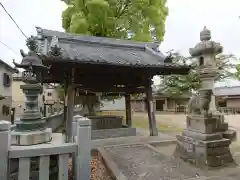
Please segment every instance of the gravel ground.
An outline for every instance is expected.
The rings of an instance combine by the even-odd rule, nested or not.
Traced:
[[[91,165],[91,180],[113,180],[109,175],[106,168],[99,158],[99,157],[96,156],[92,158]]]
[[[113,180],[109,175],[106,168],[99,158],[100,157],[95,156],[93,158],[92,156],[91,165],[91,176],[90,180]],[[68,180],[72,180],[72,175],[71,171],[72,163],[73,162],[69,161],[69,176]]]

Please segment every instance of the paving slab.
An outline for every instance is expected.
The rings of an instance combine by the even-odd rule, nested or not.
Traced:
[[[160,151],[156,148],[148,144],[140,143],[142,144],[133,144],[117,145],[100,148],[98,149],[103,158],[106,165],[112,172],[116,176],[118,180],[240,180],[240,170],[239,166],[235,167],[229,167],[208,171],[210,170],[203,170],[195,167],[185,162],[180,159],[174,157]]]
[[[104,150],[109,155],[108,157],[111,161],[115,162],[118,169],[124,176],[125,179],[138,180],[166,180],[164,179],[180,180],[192,178],[197,177],[198,175],[197,171],[191,171],[182,169],[182,171],[180,171],[181,168],[178,160],[172,157],[170,158],[159,152],[151,146],[146,144],[136,144],[134,145],[124,145],[112,147],[105,147]]]

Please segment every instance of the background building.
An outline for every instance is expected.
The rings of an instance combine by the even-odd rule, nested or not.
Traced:
[[[214,93],[216,100],[216,107],[221,109],[221,108],[227,111],[233,111],[237,113],[240,113],[240,86],[234,86],[228,87],[224,86],[226,87],[217,87],[214,89]],[[178,97],[177,99],[175,98],[170,97],[163,93],[161,94],[160,95],[159,93],[154,95],[156,102],[156,109],[157,111],[161,111],[176,112],[176,111],[180,112],[186,110],[189,100],[191,96],[190,94],[183,95]],[[135,111],[142,111],[146,110],[144,100],[132,100],[132,109]]]
[[[46,116],[59,112],[63,109],[63,105],[64,104],[60,103],[60,98],[59,100],[58,94],[54,85],[48,84],[44,84],[43,89],[43,93],[42,97],[43,101],[43,111]]]
[[[11,120],[11,116],[12,100],[12,74],[18,71],[0,59],[0,93],[1,97],[4,97],[4,99],[0,100],[0,119],[3,120]]]

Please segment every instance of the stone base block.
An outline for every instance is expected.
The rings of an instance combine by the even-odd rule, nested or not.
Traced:
[[[208,141],[197,140],[183,135],[179,135],[178,137],[177,135],[177,145],[174,154],[175,157],[179,157],[185,161],[186,161],[197,166],[198,167],[203,168],[218,167],[234,163],[234,160],[230,151],[229,147],[230,143],[230,139],[224,139]]]
[[[205,134],[197,132],[191,131],[186,129],[185,131],[184,129],[183,135],[189,137],[190,137],[194,139],[206,141],[209,140],[219,140],[223,138],[222,133],[221,133]]]
[[[40,144],[45,143],[51,141],[52,137],[52,130],[51,128],[47,128],[41,131],[34,131],[22,132],[12,131],[11,134],[11,145],[22,146],[26,146]]]
[[[219,118],[218,117],[209,115],[210,116],[198,115],[191,115],[187,116],[187,128],[188,130],[200,133],[207,134],[217,133],[223,130],[221,129],[223,128]]]
[[[223,133],[223,138],[231,139],[230,140],[231,142],[236,140],[237,139],[237,135],[236,130],[233,129],[229,129]]]

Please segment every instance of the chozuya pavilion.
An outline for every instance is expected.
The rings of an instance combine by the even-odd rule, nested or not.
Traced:
[[[74,107],[74,101],[75,93],[78,89],[85,90],[83,93],[87,95],[93,95],[93,92],[99,93],[120,94],[125,95],[126,107],[126,120],[127,126],[131,127],[131,114],[130,95],[136,93],[146,93],[146,100],[149,122],[150,135],[155,136],[159,134],[156,125],[155,112],[153,107],[152,84],[153,75],[187,74],[190,68],[189,66],[173,64],[171,57],[165,56],[157,50],[158,45],[151,43],[136,42],[128,40],[120,40],[109,38],[98,37],[79,35],[49,30],[37,27],[37,36],[31,38],[35,39],[38,46],[36,53],[41,60],[43,64],[49,68],[42,76],[43,83],[60,83],[65,85],[67,102],[65,103],[66,123],[66,131],[67,139],[72,139],[72,122]],[[19,68],[22,64],[16,64]]]

